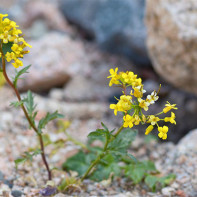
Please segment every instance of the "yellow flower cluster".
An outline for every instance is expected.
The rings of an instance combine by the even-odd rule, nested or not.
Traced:
[[[24,48],[28,47],[32,48],[31,47],[24,39],[22,35],[22,31],[19,29],[18,28],[19,26],[13,21],[6,17],[9,15],[5,14],[0,14],[0,57],[1,59],[2,55],[5,55],[7,62],[13,61],[12,65],[16,68],[20,67],[18,66],[23,66],[23,62],[18,58],[23,58],[23,55],[29,53],[29,51]],[[11,49],[8,53],[8,51],[4,54],[3,53],[3,48],[7,43],[11,43]]]
[[[167,139],[168,126],[161,127],[158,123],[160,121],[169,122],[176,125],[175,117],[175,113],[171,112],[171,117],[165,117],[164,119],[160,119],[158,116],[166,113],[173,109],[177,109],[175,104],[171,105],[168,101],[162,112],[155,115],[147,115],[143,114],[143,110],[148,111],[149,106],[155,103],[158,99],[158,92],[154,91],[143,100],[143,96],[146,91],[144,90],[141,78],[139,78],[132,72],[118,72],[118,68],[108,70],[110,73],[109,79],[110,78],[109,86],[115,85],[123,89],[123,95],[120,96],[120,99],[117,99],[117,104],[110,104],[110,109],[114,109],[114,113],[116,116],[118,112],[122,112],[124,114],[123,119],[123,127],[128,127],[132,128],[135,125],[143,124],[147,123],[151,125],[149,125],[146,130],[145,135],[148,135],[154,128],[156,125],[158,129],[158,137],[163,139],[163,140]],[[133,89],[127,95],[127,89],[129,87]]]

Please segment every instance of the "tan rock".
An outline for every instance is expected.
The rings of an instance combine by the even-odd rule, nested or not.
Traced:
[[[71,77],[80,73],[86,75],[89,71],[89,64],[85,54],[85,51],[81,42],[72,40],[69,36],[57,33],[51,33],[46,36],[38,40],[30,42],[33,47],[30,51],[30,53],[24,57],[24,62],[23,60],[25,66],[30,64],[32,65],[30,69],[28,74],[23,75],[24,79],[19,81],[18,86],[20,90],[25,91],[29,89],[36,91],[40,91],[47,90],[53,87],[62,85],[66,83]]]
[[[188,91],[193,92],[197,95],[197,65],[197,54],[196,56],[197,48],[197,0],[147,0],[147,7],[146,22],[148,34],[147,39],[147,44],[149,51],[150,56],[152,60],[155,70],[167,81],[178,87]]]

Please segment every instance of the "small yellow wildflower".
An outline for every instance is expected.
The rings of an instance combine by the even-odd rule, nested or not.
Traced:
[[[149,125],[146,130],[145,135],[147,135],[154,129],[153,125]]]
[[[133,118],[133,122],[135,125],[139,125],[139,124],[141,121],[140,117],[137,115],[136,114]]]
[[[16,68],[20,67],[18,66],[23,66],[23,62],[21,60],[17,59],[16,60],[14,63],[11,64]]]
[[[133,117],[128,114],[127,115],[123,117],[124,123],[123,122],[123,127],[126,127],[124,128],[128,127],[132,128],[133,126]]]
[[[118,105],[116,104],[110,104],[110,109],[113,109],[114,111],[115,116],[116,116],[118,111],[119,111]]]
[[[163,140],[167,139],[167,137],[168,127],[166,126],[162,126],[164,127],[158,127],[158,131],[159,131],[158,137],[163,139]]]
[[[114,85],[112,84],[117,84],[115,85],[120,84],[119,79],[119,75],[117,74],[118,70],[118,68],[115,68],[115,70],[111,69],[109,70],[110,74],[111,75],[107,77],[112,79],[110,80],[109,85],[110,86]]]
[[[133,94],[136,98],[140,98],[144,95],[142,94],[146,92],[147,91],[143,90],[143,86],[138,86],[134,88],[134,92]]]
[[[135,125],[143,124],[147,123],[151,124],[147,127],[145,134],[146,135],[147,135],[154,129],[154,125],[157,125],[159,133],[158,136],[164,140],[167,138],[168,127],[166,126],[160,127],[158,124],[159,121],[163,121],[173,123],[171,124],[176,124],[175,117],[175,115],[172,111],[171,116],[172,117],[165,117],[164,119],[160,119],[158,116],[161,114],[166,113],[170,110],[173,109],[177,109],[175,104],[171,105],[168,101],[164,108],[162,112],[158,113],[155,117],[155,115],[147,115],[143,114],[143,110],[148,111],[149,106],[157,101],[159,97],[158,94],[160,90],[160,87],[157,93],[155,90],[149,95],[145,98],[143,98],[143,95],[146,91],[142,88],[145,86],[143,86],[141,78],[137,78],[137,74],[136,76],[133,72],[119,72],[118,74],[118,68],[114,69],[116,70],[110,69],[109,71],[111,75],[107,78],[111,78],[109,85],[110,87],[114,84],[120,84],[120,87],[122,87],[122,94],[118,100],[117,104],[110,104],[110,108],[114,110],[114,114],[117,115],[117,112],[123,112],[124,116],[123,117],[123,127],[128,127],[132,128]],[[127,91],[128,91],[127,87],[131,87],[132,89],[128,95],[127,96]]]
[[[177,104],[173,104],[171,105],[167,100],[167,104],[164,106],[166,106],[163,110],[164,113],[166,113],[172,109],[178,110],[177,109],[179,108],[175,107],[176,105]]]
[[[176,125],[175,116],[175,115],[172,111],[171,113],[171,117],[165,117],[164,120],[165,122],[169,122]]]
[[[29,51],[28,50],[24,50],[25,47],[31,47],[24,39],[22,35],[21,36],[22,32],[20,29],[17,28],[19,27],[15,22],[10,20],[11,19],[5,18],[9,15],[5,14],[6,15],[0,14],[0,41],[1,43],[6,45],[6,44],[10,43],[12,44],[11,49],[13,51],[2,54],[0,56],[5,55],[6,62],[15,61],[11,64],[16,68],[23,65],[22,61],[17,58],[23,58],[23,55],[29,53]]]
[[[140,98],[138,99],[139,105],[139,106],[145,110],[146,111],[148,111],[148,107],[150,104],[144,100]]]
[[[151,123],[151,125],[154,125],[159,121],[161,120],[157,117],[153,115],[150,115],[148,121],[148,123]]]
[[[127,72],[125,73],[121,73],[121,77],[122,77],[124,82],[130,84],[132,84],[135,79],[136,79],[137,75],[136,74],[135,76],[133,72]]]

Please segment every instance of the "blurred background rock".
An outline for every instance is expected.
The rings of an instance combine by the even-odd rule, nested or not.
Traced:
[[[114,116],[112,111],[107,108],[109,103],[114,101],[113,96],[122,93],[117,89],[108,87],[108,70],[112,67],[117,67],[121,70],[132,70],[143,78],[148,95],[154,89],[158,90],[160,82],[162,86],[159,101],[150,108],[150,112],[157,113],[164,105],[166,100],[172,103],[176,103],[179,109],[176,113],[177,119],[177,126],[170,126],[169,140],[176,142],[191,130],[197,127],[197,95],[197,66],[197,46],[196,42],[197,32],[197,2],[193,0],[146,0],[96,0],[18,0],[1,0],[0,11],[7,14],[18,23],[32,46],[31,53],[24,58],[24,65],[32,64],[30,72],[18,83],[21,93],[29,89],[41,95],[40,102],[48,100],[47,104],[40,105],[41,110],[54,110],[58,108],[64,111],[67,118],[73,120],[75,115],[78,120],[89,121],[95,120],[95,124],[87,124],[86,128],[79,129],[88,132],[101,121],[106,122],[113,127],[121,124],[121,120]],[[81,109],[78,115],[71,113],[77,109]],[[12,74],[14,69],[10,66],[8,71]],[[143,127],[140,132],[144,134],[145,128]]]

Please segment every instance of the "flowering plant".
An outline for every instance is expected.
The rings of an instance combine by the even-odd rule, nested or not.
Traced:
[[[175,104],[171,105],[168,101],[164,109],[159,113],[152,115],[145,114],[149,107],[157,101],[159,97],[159,90],[156,92],[155,90],[145,98],[142,97],[145,92],[141,78],[139,78],[132,72],[118,72],[118,68],[108,70],[110,73],[109,79],[110,78],[109,86],[115,85],[116,86],[122,88],[122,94],[115,104],[110,104],[110,109],[114,110],[115,116],[119,112],[123,113],[122,125],[119,129],[109,130],[105,124],[101,123],[103,128],[92,132],[88,136],[89,140],[87,146],[77,141],[65,132],[69,140],[76,144],[81,146],[82,150],[72,157],[67,160],[63,165],[63,169],[77,171],[80,177],[80,179],[76,181],[73,177],[69,180],[64,180],[58,188],[60,190],[64,190],[68,187],[70,183],[77,183],[79,184],[88,177],[94,180],[100,181],[113,176],[119,176],[122,170],[124,170],[126,176],[133,180],[134,183],[138,183],[144,179],[147,184],[154,190],[157,182],[160,182],[163,187],[170,182],[174,176],[169,176],[160,178],[154,177],[147,172],[157,171],[153,163],[149,161],[143,162],[136,161],[136,158],[127,151],[131,143],[135,138],[137,131],[132,129],[135,125],[144,124],[149,124],[144,135],[148,135],[156,126],[158,130],[158,137],[164,140],[167,139],[168,127],[160,125],[160,121],[169,122],[173,124],[176,124],[174,112],[171,112],[171,116],[161,119],[159,116],[168,112],[173,109],[177,109]],[[22,74],[27,73],[29,66],[17,71],[13,81],[10,80],[6,71],[6,63],[11,62],[14,67],[17,68],[23,65],[22,58],[30,51],[25,48],[32,48],[25,40],[20,29],[18,27],[15,22],[6,17],[9,15],[0,14],[0,57],[2,64],[0,69],[5,79],[15,93],[18,100],[10,105],[17,107],[21,107],[30,126],[38,136],[38,140],[40,145],[40,149],[33,150],[32,152],[25,152],[21,158],[14,161],[16,165],[29,160],[32,161],[33,156],[40,154],[44,164],[48,173],[48,179],[52,180],[52,174],[46,158],[45,151],[44,136],[42,131],[49,121],[59,118],[63,116],[56,111],[53,113],[49,113],[37,123],[35,120],[37,114],[36,107],[32,93],[28,91],[27,96],[22,99],[17,89],[17,83]],[[101,140],[103,143],[103,147],[93,147],[91,143],[95,140]],[[124,166],[119,165],[120,162],[125,162]],[[55,192],[57,188],[53,187],[52,191]],[[41,192],[48,192],[47,188]],[[66,130],[64,126],[62,130]]]
[[[36,107],[34,103],[34,98],[31,92],[29,90],[26,98],[21,98],[21,97],[17,88],[17,82],[21,75],[27,72],[30,67],[30,65],[26,67],[19,71],[18,70],[12,82],[7,75],[6,68],[6,62],[12,62],[12,65],[16,68],[23,66],[22,57],[30,51],[25,48],[27,47],[31,48],[32,46],[28,44],[25,40],[19,27],[15,22],[7,18],[8,14],[0,14],[0,57],[2,62],[2,66],[1,71],[5,79],[10,86],[14,91],[17,97],[18,101],[11,103],[11,105],[17,107],[21,107],[29,124],[30,128],[34,130],[38,137],[40,145],[40,149],[38,149],[30,153],[26,151],[22,158],[15,160],[16,166],[20,163],[24,162],[28,160],[32,160],[33,156],[40,154],[48,173],[48,179],[51,180],[52,178],[52,174],[45,155],[45,149],[43,139],[43,135],[42,131],[45,127],[48,122],[63,115],[57,113],[57,111],[51,114],[49,113],[43,118],[39,122],[36,126],[35,118],[37,114]]]

